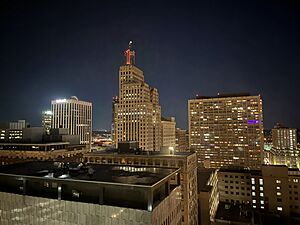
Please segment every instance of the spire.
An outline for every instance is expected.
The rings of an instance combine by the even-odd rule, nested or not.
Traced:
[[[125,59],[126,59],[125,64],[130,65],[136,64],[135,63],[135,52],[136,51],[132,50],[132,46],[133,42],[131,41],[129,41],[128,48],[124,53]]]

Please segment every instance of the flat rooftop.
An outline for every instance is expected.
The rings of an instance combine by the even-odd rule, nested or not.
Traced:
[[[46,162],[38,161],[34,162],[27,162],[21,163],[2,166],[0,168],[0,173],[4,174],[45,178],[53,178],[65,180],[90,181],[91,182],[102,182],[124,184],[151,186],[170,175],[176,170],[170,169],[150,167],[122,166],[107,165],[74,163],[66,163],[47,161]]]
[[[219,98],[225,98],[240,97],[247,97],[251,96],[250,93],[230,93],[228,94],[218,94],[215,96],[201,96],[197,95],[195,99],[204,99]]]
[[[95,152],[87,153],[86,156],[93,155],[108,155],[133,156],[141,156],[158,157],[156,156],[165,157],[171,157],[169,156],[177,157],[181,157],[188,156],[194,154],[193,152],[175,152],[174,154],[170,154],[164,153],[157,151],[139,151],[130,153],[130,152],[123,153],[119,153],[117,149],[106,149],[108,150],[104,150]]]

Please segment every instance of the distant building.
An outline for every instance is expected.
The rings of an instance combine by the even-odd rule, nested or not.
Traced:
[[[214,220],[217,209],[218,208],[219,200],[218,184],[217,171],[216,169],[206,168],[198,168],[197,171],[198,193],[198,224],[201,225],[210,225]]]
[[[191,151],[196,151],[198,158],[198,162],[205,167],[217,168],[229,165],[239,165],[254,168],[259,168],[263,159],[263,121],[262,100],[260,96],[251,96],[248,94],[236,94],[232,95],[220,95],[213,97],[203,97],[199,96],[188,101],[189,135],[189,146]]]
[[[176,126],[175,117],[172,117],[168,118],[161,118],[161,143],[162,147],[167,147],[175,149],[176,141],[176,135],[175,137],[176,130]]]
[[[116,148],[119,142],[128,141],[138,141],[140,149],[150,151],[159,151],[161,146],[161,131],[160,133],[161,125],[161,109],[159,103],[159,98],[157,89],[150,87],[144,80],[144,76],[143,71],[138,68],[135,64],[135,51],[132,50],[132,42],[130,42],[128,48],[125,52],[125,63],[119,67],[119,91],[118,102],[115,102],[113,107],[116,113],[113,116],[114,120],[115,140]]]
[[[43,111],[42,114],[42,120],[41,122],[42,128],[43,126],[47,134],[51,133],[50,132],[51,127],[52,119],[53,114],[52,111],[46,110],[48,111]]]
[[[57,160],[64,160],[72,158],[72,160],[81,160],[83,154],[88,152],[90,150],[84,145],[72,145],[68,142],[53,142],[51,143],[0,143],[0,165],[11,164],[27,161],[34,161]]]
[[[272,151],[274,156],[273,163],[277,165],[285,165],[289,167],[299,167],[299,151],[297,147],[297,129],[293,128],[284,127],[284,126],[277,124],[272,130]]]
[[[175,136],[175,150],[178,152],[184,152],[189,151],[189,138],[188,131],[183,129],[177,128],[176,127]]]
[[[173,169],[136,167],[132,166],[99,165],[91,164],[85,165],[72,163],[30,162],[0,167],[0,205],[1,211],[0,224],[9,224],[17,218],[19,224],[106,224],[157,225],[165,224],[174,225],[181,224],[182,215],[181,206],[181,188],[178,176],[179,170]]]
[[[197,178],[197,159],[195,153],[186,152],[170,154],[150,151],[136,151],[135,144],[134,142],[128,144],[132,150],[131,153],[125,150],[120,151],[119,154],[117,150],[109,150],[98,152],[88,153],[84,155],[84,162],[92,163],[113,165],[128,166],[154,167],[175,168],[181,168],[180,173],[182,192],[182,204],[181,204],[183,216],[182,221],[182,225],[194,225],[198,224]]]
[[[257,210],[262,210],[267,212],[276,213],[283,216],[288,217],[300,215],[299,195],[300,193],[300,173],[298,169],[292,169],[285,166],[271,165],[263,165],[260,170],[252,170],[241,168],[221,168],[218,173],[218,186],[220,197],[220,202],[236,204],[248,205]]]
[[[1,124],[0,122],[0,142],[6,142],[4,141],[8,140],[9,127],[9,123],[2,122]]]
[[[113,97],[112,104],[112,117],[111,134],[112,142],[113,146],[117,147],[116,146],[116,140],[115,140],[117,136],[117,130],[115,128],[116,122],[118,119],[118,115],[117,111],[118,112],[117,108],[118,106],[119,100],[118,96],[114,96],[116,97]]]
[[[53,115],[51,127],[54,128],[67,128],[70,135],[79,135],[80,139],[80,144],[91,144],[92,130],[92,103],[80,100],[76,97],[72,95],[71,99],[60,99],[51,101],[51,108]]]
[[[16,122],[11,122],[9,123],[8,140],[6,141],[13,142],[17,142],[21,140],[22,140],[23,134],[23,128],[26,128],[28,125],[25,120],[19,120]]]

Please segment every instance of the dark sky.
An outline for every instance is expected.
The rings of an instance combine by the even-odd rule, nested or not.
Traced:
[[[146,82],[159,90],[163,116],[175,116],[179,127],[187,127],[187,100],[197,95],[214,95],[219,92],[224,93],[249,92],[253,94],[261,94],[263,98],[265,127],[271,128],[277,121],[293,127],[300,127],[300,103],[299,99],[300,69],[300,7],[297,1],[222,1],[209,0],[196,2],[182,1],[114,1],[66,1],[44,0],[30,1],[0,0],[0,121],[8,121],[26,119],[33,125],[40,125],[40,112],[50,107],[50,100],[58,98],[67,98],[75,94],[79,99],[93,101],[93,129],[110,129],[112,97],[118,94],[118,69],[123,60],[123,53],[129,40],[133,40],[136,53],[136,64],[144,71]]]

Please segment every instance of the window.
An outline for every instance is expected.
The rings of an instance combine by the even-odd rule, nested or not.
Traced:
[[[278,184],[282,183],[280,182],[282,181],[277,179],[276,182]],[[281,206],[281,208],[282,208],[282,207]]]
[[[255,205],[256,201],[255,198],[254,200],[253,198],[252,203],[254,203]]]
[[[279,190],[282,188],[279,186],[277,186],[276,189]]]
[[[261,197],[265,196],[264,195],[261,191],[260,196]]]
[[[280,206],[278,206],[277,209],[278,211],[282,211],[284,209]]]
[[[281,196],[281,192],[277,192],[276,194],[277,196]]]
[[[252,196],[255,196],[255,192],[252,192]]]
[[[262,185],[263,185],[263,179],[261,177],[259,180],[259,184]]]
[[[261,191],[263,191],[263,187],[261,185],[260,190]]]

